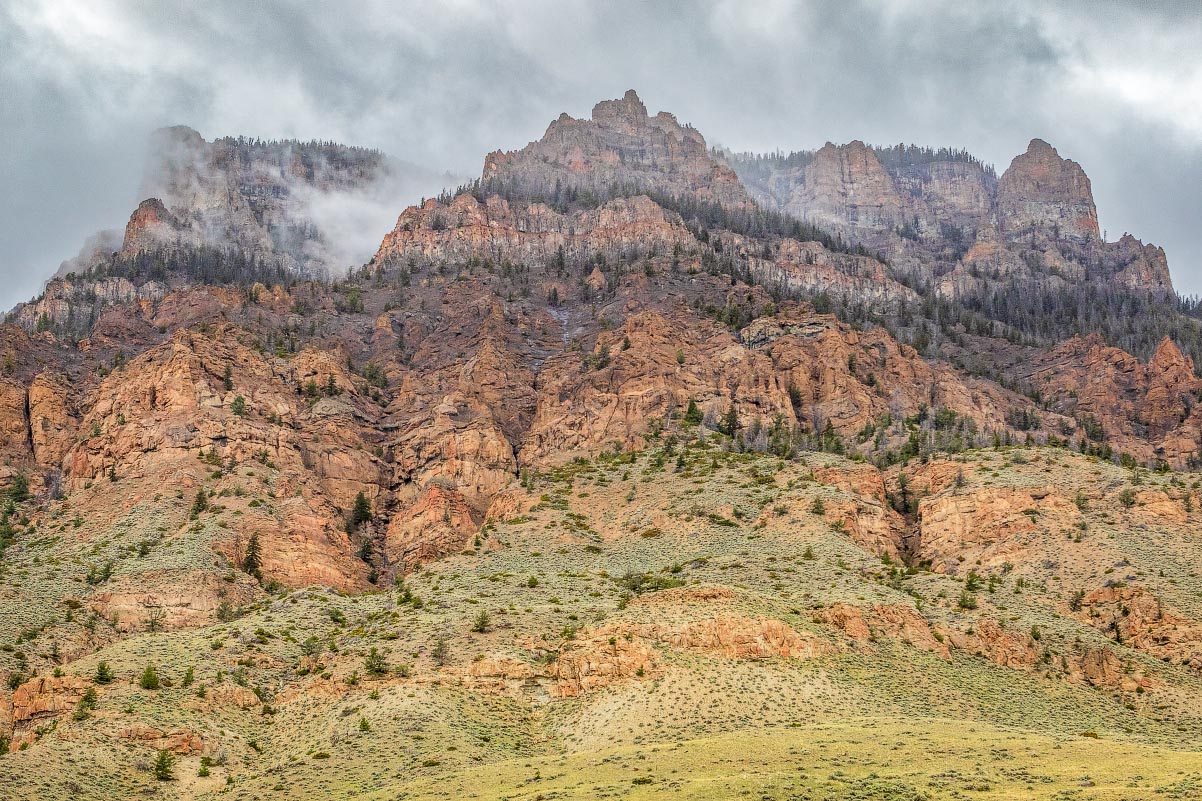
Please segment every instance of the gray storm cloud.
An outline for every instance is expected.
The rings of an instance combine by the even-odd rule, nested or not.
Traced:
[[[1125,231],[1165,246],[1179,290],[1202,292],[1202,54],[1202,9],[1196,1],[1147,4],[1104,2],[804,2],[721,0],[694,3],[460,2],[441,4],[259,2],[143,3],[114,0],[9,0],[0,12],[0,307],[25,299],[96,231],[121,226],[136,204],[146,137],[156,127],[183,123],[213,135],[332,140],[375,148],[432,172],[477,175],[488,150],[518,147],[537,137],[560,111],[586,116],[593,103],[635,87],[650,108],[671,110],[716,143],[738,150],[802,149],[854,139],[963,147],[1001,169],[1037,135],[1083,165],[1093,181],[1102,221],[1112,238]],[[348,246],[338,257],[355,261],[389,229],[401,209],[424,194],[415,185],[383,198],[314,198],[313,209]]]

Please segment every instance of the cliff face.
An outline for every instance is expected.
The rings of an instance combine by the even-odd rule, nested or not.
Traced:
[[[1105,345],[1097,336],[1068,340],[1031,364],[1029,378],[1055,409],[1078,418],[1097,421],[1098,430],[1094,437],[1098,442],[1107,442],[1119,450],[1127,450],[1137,442],[1147,442],[1156,456],[1172,464],[1180,464],[1196,453],[1202,433],[1202,410],[1198,406],[1198,398],[1202,391],[1202,380],[1196,377],[1192,360],[1185,356],[1171,339],[1163,340],[1151,359],[1145,364],[1118,348]]]
[[[378,151],[324,144],[289,141],[275,142],[228,138],[207,142],[195,130],[179,126],[155,132],[140,193],[148,198],[131,217],[121,251],[129,255],[152,246],[209,244],[218,247],[234,247],[263,259],[279,260],[287,269],[304,272],[323,271],[342,266],[311,209],[315,196],[327,195],[369,196],[375,186],[389,180],[393,165]]]
[[[423,207],[411,207],[401,214],[394,229],[385,236],[373,261],[377,264],[405,264],[416,260],[448,262],[487,259],[498,265],[503,261],[548,264],[560,257],[584,260],[598,255],[613,259],[632,249],[655,250],[664,253],[695,242],[677,215],[668,212],[645,197],[613,200],[597,209],[569,215],[559,214],[543,203],[514,206],[495,194],[482,203],[465,193],[446,206],[429,199]]]
[[[785,207],[786,211],[823,225],[875,229],[891,229],[903,220],[903,202],[892,181],[873,152],[861,142],[857,141],[837,148],[829,143],[817,152],[809,166],[805,168]]]
[[[916,277],[947,298],[977,297],[987,294],[992,282],[1018,280],[1055,290],[1061,281],[1078,282],[1096,278],[1131,290],[1173,291],[1164,251],[1126,235],[1112,243],[1102,242],[1090,182],[1080,164],[1061,157],[1055,148],[1040,139],[1033,139],[1026,152],[1016,157],[1000,178],[968,154],[907,148],[871,148],[858,141],[783,158],[732,156],[730,160],[760,203],[816,223],[886,255],[896,270]]]
[[[1056,149],[1040,139],[1032,139],[1026,152],[1016,157],[998,181],[996,202],[999,228],[1008,237],[1030,236],[1055,239],[1062,237],[1087,243],[1101,239],[1090,181],[1078,163],[1060,157]]]
[[[731,161],[758,201],[797,217],[811,221],[873,247],[905,256],[904,242],[940,243],[952,236],[970,238],[990,220],[998,180],[979,162],[946,153],[872,148],[857,140],[844,145],[828,144],[795,160],[782,159],[779,168],[771,157],[755,161],[733,156]]]
[[[483,174],[484,185],[515,185],[551,201],[568,193],[590,192],[605,198],[613,187],[657,190],[669,195],[692,196],[734,208],[750,205],[750,199],[732,168],[712,158],[702,135],[690,126],[681,126],[673,115],[663,111],[651,117],[633,89],[622,98],[596,104],[590,120],[577,120],[565,114],[553,121],[542,138],[515,152],[494,151],[486,159]]]

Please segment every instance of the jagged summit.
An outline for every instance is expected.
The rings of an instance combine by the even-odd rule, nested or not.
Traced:
[[[554,200],[557,194],[589,192],[601,197],[632,190],[656,191],[667,195],[692,197],[734,208],[748,207],[753,202],[731,168],[711,156],[703,136],[691,126],[681,126],[673,114],[661,112],[651,117],[633,89],[619,99],[603,101],[595,106],[590,120],[579,120],[564,114],[551,123],[543,137],[516,152],[495,151],[487,156],[481,181],[484,185]]]
[[[638,96],[635,90],[629,89],[621,99],[602,101],[594,106],[591,117],[593,121],[600,124],[623,125],[638,127],[646,124],[648,117],[647,109]]]
[[[1114,243],[1102,242],[1090,180],[1077,162],[1064,158],[1046,141],[1035,138],[998,179],[990,168],[964,151],[909,147],[875,148],[856,140],[840,146],[828,142],[819,150],[780,155],[729,154],[728,159],[759,203],[816,223],[884,254],[896,269],[924,283],[933,283],[940,294],[960,298],[986,294],[999,281],[1019,280],[1054,288],[1061,282],[1099,280],[1131,290],[1172,293],[1172,284],[1163,251],[1125,237]]]
[[[1025,153],[1016,156],[999,180],[997,191],[997,215],[1002,232],[1013,236],[1033,232],[1050,238],[1063,237],[1087,243],[1101,240],[1090,180],[1078,163],[1061,157],[1056,149],[1041,139],[1032,139]]]

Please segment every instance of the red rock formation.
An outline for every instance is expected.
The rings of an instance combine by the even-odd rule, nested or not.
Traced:
[[[36,677],[23,683],[13,691],[11,702],[12,748],[36,740],[38,729],[48,725],[57,718],[74,710],[89,685],[86,680],[73,676],[56,677]]]
[[[158,198],[150,198],[141,202],[130,218],[125,229],[122,250],[131,254],[143,250],[150,250],[168,244],[174,244],[184,228]]]
[[[1202,381],[1195,376],[1192,360],[1185,356],[1171,339],[1165,337],[1146,366],[1121,349],[1105,345],[1098,336],[1070,339],[1034,361],[1027,377],[1052,404],[1052,408],[1082,420],[1093,419],[1099,423],[1107,441],[1116,450],[1128,452],[1142,459],[1157,458],[1179,468],[1198,453],[1202,439],[1202,411],[1197,408],[1197,393],[1202,392]]]
[[[1095,242],[1100,239],[1097,217],[1090,181],[1078,163],[1060,157],[1056,149],[1040,139],[1032,139],[1025,153],[1016,157],[998,181],[997,196],[998,217],[1001,231],[1008,236],[1023,236],[1033,232],[1038,236],[1055,239],[1061,237]]]
[[[565,114],[553,121],[542,138],[515,152],[493,152],[486,158],[483,175],[485,185],[516,185],[530,193],[552,198],[558,190],[590,191],[604,196],[613,185],[653,188],[671,195],[689,194],[732,207],[750,205],[750,199],[732,169],[711,157],[703,136],[691,126],[681,126],[673,115],[663,111],[651,118],[633,89],[621,99],[597,103],[589,120],[577,120]]]
[[[1196,670],[1202,670],[1202,623],[1185,618],[1165,608],[1159,599],[1145,588],[1137,586],[1105,587],[1091,592],[1082,599],[1081,619],[1126,646],[1147,652],[1160,659],[1189,666]]]
[[[205,745],[200,735],[188,729],[181,729],[166,731],[141,723],[137,723],[117,732],[117,736],[122,739],[143,744],[157,751],[165,750],[177,755],[189,756],[202,753]]]

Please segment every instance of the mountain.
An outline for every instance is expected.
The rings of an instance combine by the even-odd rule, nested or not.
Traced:
[[[541,139],[516,152],[492,152],[486,159],[481,183],[490,191],[503,192],[511,187],[559,206],[580,199],[581,194],[597,196],[652,190],[673,195],[688,195],[736,209],[751,206],[750,197],[731,168],[711,158],[703,136],[691,126],[681,126],[673,115],[663,111],[652,117],[633,89],[619,99],[600,102],[594,107],[590,120],[578,120],[564,114],[551,124]]]
[[[1202,608],[1191,588],[1198,569],[1199,329],[1192,309],[1170,292],[1163,252],[1130,239],[1101,243],[1086,174],[1038,139],[1001,177],[963,152],[851,145],[789,156],[741,157],[710,151],[701,135],[629,94],[597,105],[589,121],[562,116],[525,149],[488,155],[480,180],[394,213],[352,269],[334,272],[322,200],[373,197],[386,156],[340,145],[202,139],[186,128],[159,133],[145,192],[116,251],[94,240],[78,263],[0,325],[0,633],[0,777],[18,798],[254,795],[278,797],[580,796],[626,792],[780,796],[820,797],[919,798],[944,791],[1028,793],[1032,772],[995,769],[999,753],[1039,753],[1040,788],[1073,793],[1083,780],[1138,798],[1178,793],[1202,735]],[[958,760],[954,777],[915,743]],[[1114,766],[1138,757],[1137,788]]]
[[[172,262],[187,263],[191,277],[217,283],[253,276],[269,279],[284,276],[324,278],[360,264],[370,256],[398,206],[422,195],[434,195],[459,179],[391,158],[376,150],[327,142],[224,137],[210,142],[185,125],[156,130],[150,137],[139,193],[144,199],[132,213],[123,232],[102,232],[88,242],[76,257],[63,263],[39,300],[18,307],[13,316],[26,328],[56,326],[82,335],[109,303],[162,298],[173,265],[147,263],[148,253],[169,254]]]
[[[728,155],[728,159],[759,202],[828,229],[883,253],[893,265],[950,298],[988,294],[991,279],[1019,280],[1051,287],[1095,277],[1127,289],[1171,293],[1172,285],[1164,250],[1144,244],[1126,234],[1114,243],[1102,242],[1090,181],[1078,163],[1063,158],[1046,142],[1033,138],[1026,152],[1017,156],[1000,178],[979,160],[962,151],[913,147],[871,148],[858,141],[785,156]]]

